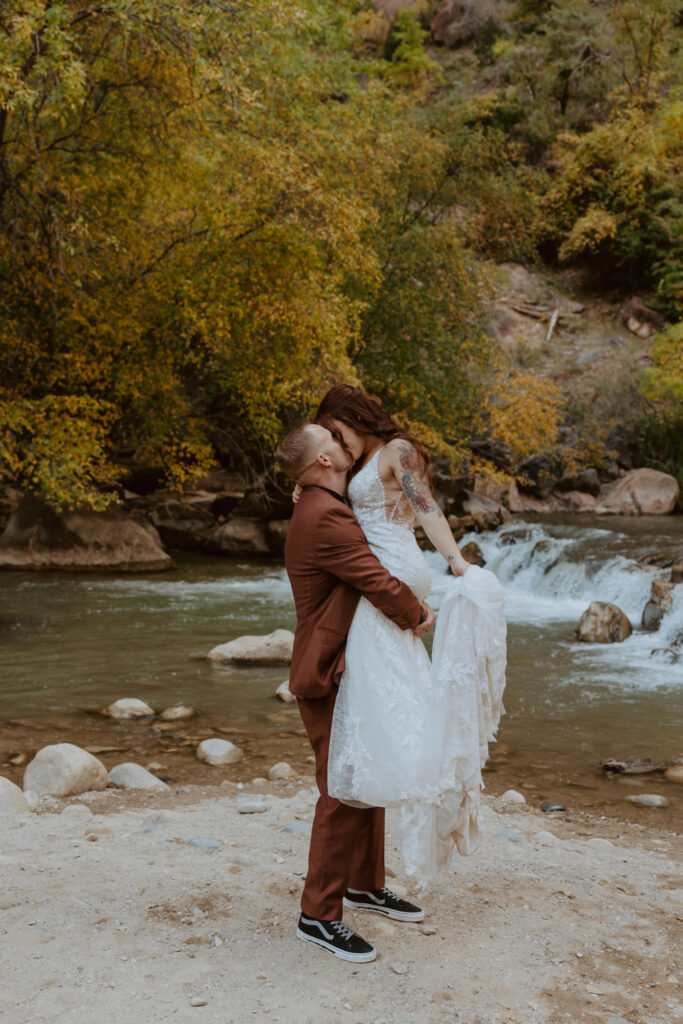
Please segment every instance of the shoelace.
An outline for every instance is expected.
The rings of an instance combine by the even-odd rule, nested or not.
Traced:
[[[334,921],[328,926],[337,931],[341,938],[347,941],[353,937],[354,933],[350,928],[341,921]]]
[[[386,887],[384,887],[379,891],[382,896],[384,896],[397,901],[398,898],[391,890]]]

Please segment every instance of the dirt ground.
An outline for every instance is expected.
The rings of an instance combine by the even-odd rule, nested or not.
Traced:
[[[555,1024],[671,1024],[683,1018],[680,955],[683,920],[680,836],[660,827],[657,809],[644,810],[641,825],[580,811],[549,815],[529,806],[498,813],[487,795],[482,810],[486,839],[475,856],[456,859],[448,880],[419,898],[427,913],[424,925],[395,923],[370,913],[348,912],[346,922],[377,946],[378,960],[366,965],[348,964],[294,937],[316,794],[309,766],[284,782],[175,786],[160,794],[110,790],[47,803],[31,815],[5,820],[0,848],[2,917],[0,1015],[3,1024],[142,1024],[161,1021],[273,1022],[277,1024]],[[414,896],[402,874],[391,811],[388,818],[387,859],[393,889]],[[237,799],[245,792],[264,794],[265,812],[240,814]]]

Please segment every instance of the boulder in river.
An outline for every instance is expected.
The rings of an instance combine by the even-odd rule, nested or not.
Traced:
[[[594,511],[599,514],[646,515],[665,515],[673,512],[679,495],[679,487],[676,477],[650,468],[639,468],[628,472],[618,480],[602,489],[601,500]]]
[[[85,570],[158,571],[173,568],[174,562],[163,549],[158,532],[149,522],[136,520],[115,509],[101,512],[84,509],[59,513],[37,498],[27,495],[12,514],[0,539],[0,568],[28,570]]]
[[[671,569],[671,582],[676,584],[679,583],[683,583],[683,558],[674,564]]]
[[[632,626],[627,616],[616,606],[607,602],[593,601],[587,610],[583,613],[576,631],[577,639],[582,642],[591,643],[604,643],[623,642],[632,632]]]
[[[105,767],[99,760],[85,750],[69,743],[62,743],[43,747],[25,769],[23,781],[24,791],[31,791],[38,796],[48,795],[62,797],[89,791],[106,789],[108,781],[108,775]]]
[[[601,486],[600,480],[597,472],[594,468],[590,468],[573,475],[561,478],[557,485],[556,490],[562,492],[570,492],[575,491],[597,497],[600,492]]]
[[[269,634],[264,636],[255,636],[247,635],[240,637],[225,644],[219,645],[212,649],[207,656],[211,661],[221,663],[240,663],[254,665],[281,664],[291,662],[294,635],[290,630],[278,629]]]
[[[289,688],[289,680],[284,680],[278,687],[276,691],[276,697],[285,703],[296,703],[296,697],[291,692]]]
[[[634,794],[624,797],[628,802],[637,806],[648,807],[663,807],[668,806],[669,800],[661,795],[655,794]]]
[[[181,703],[167,708],[161,712],[160,717],[163,721],[176,721],[189,719],[196,715],[196,711],[193,707],[185,705]]]
[[[270,555],[272,552],[267,540],[265,524],[245,518],[232,518],[223,523],[217,525],[204,533],[203,550],[210,553],[241,556],[250,555]]]
[[[495,529],[506,519],[506,511],[497,502],[478,494],[471,493],[463,503],[463,509],[465,513],[471,516],[478,531],[482,532]]]
[[[120,698],[104,709],[103,713],[108,717],[119,720],[127,720],[154,716],[155,712],[151,707],[141,700],[136,698]]]
[[[642,625],[645,629],[653,631],[658,629],[663,615],[672,607],[674,583],[657,578],[652,581],[651,595],[644,608],[642,616]]]
[[[463,557],[468,563],[482,567],[486,566],[486,562],[479,546],[476,542],[471,541],[460,549]]]

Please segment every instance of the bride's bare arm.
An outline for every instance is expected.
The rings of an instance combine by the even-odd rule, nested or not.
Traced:
[[[417,521],[431,542],[447,561],[454,575],[463,575],[469,565],[460,552],[447,521],[434,498],[426,481],[422,461],[413,446],[408,442],[397,438],[387,446],[387,464],[391,469],[397,484],[403,491],[415,515]]]

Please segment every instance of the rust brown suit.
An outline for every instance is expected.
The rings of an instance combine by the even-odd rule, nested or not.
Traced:
[[[294,694],[315,755],[319,794],[312,830],[308,870],[301,903],[303,914],[322,920],[340,920],[347,886],[363,891],[384,886],[384,808],[352,808],[329,796],[327,786],[327,765],[331,727],[339,677],[344,668],[346,638],[359,599],[362,594],[402,628],[412,630],[420,621],[421,607],[409,587],[388,573],[371,551],[356,518],[341,497],[321,486],[305,486],[293,514],[285,547],[285,562],[294,596],[297,618],[289,686]]]

